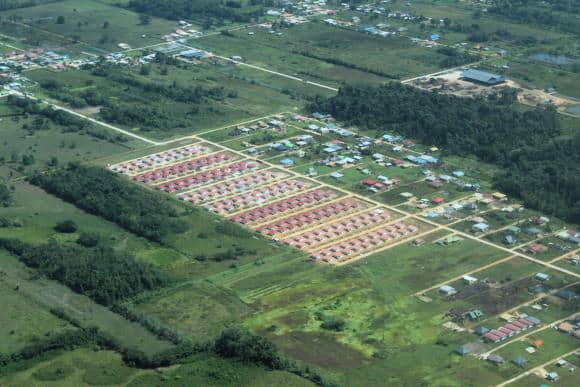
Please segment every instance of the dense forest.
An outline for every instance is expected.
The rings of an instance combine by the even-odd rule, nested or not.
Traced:
[[[98,167],[70,164],[66,169],[62,169],[50,174],[40,174],[33,177],[30,182],[39,186],[48,192],[89,212],[100,216],[119,225],[136,234],[156,242],[163,242],[165,237],[172,233],[184,232],[188,226],[179,218],[175,206],[162,195],[142,188],[108,171]]]
[[[5,248],[16,256],[29,267],[36,269],[42,274],[67,286],[78,293],[83,294],[104,305],[111,305],[141,292],[159,287],[166,283],[165,278],[149,265],[136,261],[134,257],[125,253],[117,252],[111,248],[105,247],[88,248],[73,244],[69,245],[61,245],[53,240],[43,245],[36,246],[12,239],[0,239],[0,247]]]
[[[552,105],[525,110],[515,104],[515,92],[509,89],[496,96],[488,98],[462,98],[434,93],[398,84],[389,84],[377,87],[363,86],[343,86],[336,96],[325,99],[319,96],[310,106],[310,110],[328,113],[350,124],[377,131],[379,136],[386,127],[427,144],[434,144],[443,148],[449,153],[467,156],[473,155],[484,161],[499,166],[502,171],[496,178],[498,188],[523,199],[528,206],[580,224],[580,154],[575,150],[580,144],[580,133],[573,138],[559,137],[561,131],[557,114]]]
[[[130,0],[128,4],[128,8],[138,12],[142,13],[174,20],[186,19],[201,20],[205,22],[204,27],[210,27],[212,20],[219,24],[225,21],[236,22],[249,22],[256,19],[264,14],[264,7],[271,7],[276,5],[279,1],[269,0],[249,0],[247,1],[237,0],[143,0]]]
[[[42,4],[63,1],[61,0],[0,0],[0,11],[34,6]]]

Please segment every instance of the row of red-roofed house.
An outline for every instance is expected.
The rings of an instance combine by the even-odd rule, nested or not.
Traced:
[[[297,179],[290,179],[265,186],[228,198],[217,201],[207,205],[207,208],[219,214],[226,214],[246,209],[267,203],[273,200],[277,197],[286,196],[300,191],[312,187],[312,183]]]
[[[129,174],[142,172],[142,171],[155,168],[198,155],[210,152],[209,146],[194,144],[186,146],[148,155],[143,157],[128,161],[113,165],[109,167],[112,171],[119,173]]]
[[[288,173],[278,170],[260,170],[243,175],[236,179],[222,181],[208,186],[201,187],[195,191],[179,194],[178,199],[198,204],[219,199],[221,197],[247,191],[256,187],[289,177]]]
[[[540,324],[540,320],[534,317],[525,315],[516,320],[509,322],[498,328],[490,330],[484,334],[483,333],[483,338],[487,341],[495,343],[505,340],[510,337],[512,337],[530,328]]]
[[[229,177],[248,172],[258,167],[260,165],[256,162],[242,160],[228,165],[202,172],[164,183],[155,186],[156,189],[171,192],[182,191],[193,187],[219,181]]]
[[[398,239],[402,238],[418,231],[418,227],[412,224],[402,222],[398,222],[363,234],[347,240],[319,250],[311,254],[314,260],[321,260],[328,263],[336,263],[349,258],[371,251],[376,250]]]
[[[362,201],[345,198],[338,201],[307,211],[284,218],[265,225],[257,229],[257,231],[269,236],[288,233],[293,231],[297,231],[302,228],[311,224],[315,224],[321,221],[341,215],[343,216],[349,212],[362,207],[364,204]]]
[[[337,195],[334,191],[323,189],[317,189],[310,191],[271,203],[257,208],[251,209],[240,214],[233,216],[231,220],[244,224],[254,223],[260,221],[266,221],[267,219],[286,212],[308,206],[320,203],[337,197]]]
[[[364,230],[366,228],[375,226],[390,219],[390,213],[385,210],[372,209],[365,213],[357,214],[344,218],[332,223],[323,225],[319,228],[315,229],[285,240],[285,242],[300,249],[323,244],[352,233]]]
[[[155,182],[159,180],[164,180],[205,168],[209,166],[221,164],[234,159],[234,154],[223,152],[215,153],[191,159],[169,166],[160,168],[152,171],[148,171],[134,176],[133,180],[147,184]]]

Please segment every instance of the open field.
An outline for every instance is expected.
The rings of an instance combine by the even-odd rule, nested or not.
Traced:
[[[29,41],[37,41],[35,45],[43,46],[52,43],[51,39],[59,39],[67,45],[73,45],[77,42],[83,42],[80,48],[99,54],[112,50],[120,50],[117,44],[124,43],[133,46],[144,46],[160,42],[161,36],[171,33],[178,27],[177,23],[153,17],[149,24],[142,24],[137,13],[124,9],[108,5],[101,1],[87,0],[76,1],[70,0],[5,11],[0,13],[1,19],[14,20],[17,25],[22,24],[18,37],[25,37]],[[57,20],[59,16],[64,16],[64,23],[60,24]],[[44,42],[44,36],[50,40]]]

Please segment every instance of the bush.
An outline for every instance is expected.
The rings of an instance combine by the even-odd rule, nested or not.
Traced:
[[[96,233],[86,232],[82,232],[77,241],[79,244],[85,247],[95,247],[99,244],[100,240],[100,235]]]
[[[78,230],[78,226],[77,225],[74,221],[70,220],[65,220],[60,222],[55,225],[54,230],[60,233],[74,233]]]

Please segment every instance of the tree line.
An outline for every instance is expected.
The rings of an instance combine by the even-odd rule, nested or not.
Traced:
[[[501,169],[495,180],[497,187],[524,200],[526,205],[576,223],[580,223],[580,165],[578,152],[573,151],[580,143],[580,133],[571,137],[561,136],[560,122],[555,108],[550,105],[527,109],[515,104],[516,96],[514,89],[506,89],[499,96],[464,98],[430,92],[399,84],[388,84],[376,87],[366,86],[342,86],[336,96],[328,98],[317,97],[309,106],[310,110],[328,113],[349,124],[376,131],[377,136],[386,128],[428,144],[433,144],[444,148],[448,153],[466,156],[474,155],[483,161],[497,165]]]
[[[61,169],[48,174],[37,174],[31,178],[31,183],[37,185],[46,191],[88,212],[102,217],[138,235],[155,242],[163,243],[166,237],[174,233],[186,232],[187,224],[180,218],[175,204],[161,194],[143,188],[107,170],[93,166],[86,166],[75,163],[70,163],[67,168]]]
[[[215,23],[221,24],[225,21],[234,22],[249,22],[263,15],[264,15],[264,6],[271,7],[277,4],[277,1],[269,0],[251,0],[243,5],[242,1],[226,0],[130,0],[127,7],[134,11],[173,20],[190,19],[204,20],[204,27],[208,28]]]
[[[16,256],[27,266],[37,270],[42,274],[51,279],[60,282],[76,292],[87,296],[96,302],[105,305],[112,305],[147,290],[151,290],[163,286],[167,283],[167,279],[150,265],[137,261],[132,255],[101,246],[90,248],[74,244],[60,244],[53,240],[45,244],[35,246],[16,239],[0,239],[0,247],[4,248]]]
[[[11,205],[12,203],[12,192],[6,183],[0,180],[0,207],[7,207]]]

